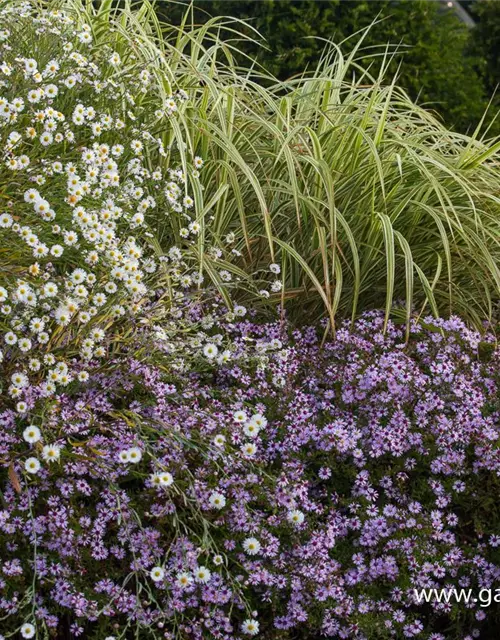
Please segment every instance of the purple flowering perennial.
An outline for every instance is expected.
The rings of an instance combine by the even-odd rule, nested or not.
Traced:
[[[407,345],[404,328],[391,324],[384,335],[382,315],[368,314],[321,347],[316,330],[241,322],[224,326],[225,339],[232,345],[230,361],[221,364],[202,355],[188,359],[188,346],[174,357],[157,342],[162,354],[154,366],[125,355],[115,359],[103,373],[97,365],[84,391],[78,386],[59,395],[45,415],[41,433],[54,433],[61,460],[43,465],[36,475],[23,472],[21,460],[29,446],[21,437],[18,415],[8,408],[0,414],[0,455],[4,463],[3,502],[0,511],[0,612],[3,628],[14,631],[27,616],[26,594],[34,588],[33,611],[38,629],[70,630],[74,637],[127,637],[139,628],[140,638],[240,638],[257,633],[264,638],[296,638],[306,627],[310,637],[357,638],[444,638],[489,637],[498,617],[495,611],[458,603],[415,603],[414,588],[494,588],[500,576],[495,497],[499,482],[499,354],[491,338],[482,338],[455,318],[412,327]]]

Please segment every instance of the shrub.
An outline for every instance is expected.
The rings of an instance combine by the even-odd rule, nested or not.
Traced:
[[[404,2],[389,0],[361,0],[346,2],[339,0],[278,0],[266,0],[258,2],[239,0],[202,0],[193,4],[195,23],[206,22],[210,16],[234,16],[248,22],[247,32],[251,39],[241,43],[244,52],[281,80],[309,72],[316,68],[324,52],[325,42],[332,41],[342,46],[343,51],[350,51],[363,30],[370,28],[363,38],[363,46],[359,56],[364,66],[375,68],[381,63],[386,46],[394,54],[389,65],[390,75],[398,73],[398,82],[414,99],[439,113],[448,127],[464,132],[472,132],[481,119],[487,106],[487,99],[495,88],[484,82],[479,71],[483,58],[494,57],[492,47],[487,51],[483,44],[477,52],[470,47],[471,39],[480,41],[481,37],[458,20],[454,11],[435,3],[419,0]],[[189,4],[158,4],[159,15],[170,22],[181,23]],[[254,30],[262,34],[266,46],[261,46]],[[489,20],[485,20],[484,28],[488,29]],[[250,64],[242,58],[242,64]]]
[[[471,4],[470,10],[477,22],[476,27],[472,33],[472,39],[471,48],[475,56],[483,62],[480,68],[481,74],[487,87],[488,92],[492,94],[497,92],[500,75],[500,69],[498,61],[498,55],[500,44],[500,8],[498,4],[490,0],[483,0],[480,2]],[[498,98],[495,103],[498,105]]]

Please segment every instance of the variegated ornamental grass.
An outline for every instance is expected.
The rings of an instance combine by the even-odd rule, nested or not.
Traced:
[[[110,41],[108,22],[115,20],[116,49],[141,55],[153,65],[159,94],[166,100],[174,87],[182,85],[191,97],[190,107],[178,114],[165,134],[165,142],[179,147],[184,171],[188,171],[191,156],[197,153],[207,160],[201,190],[192,187],[199,228],[197,242],[189,247],[195,259],[219,288],[225,289],[208,247],[218,247],[235,277],[256,280],[270,262],[278,262],[283,268],[283,291],[269,291],[272,303],[284,300],[300,316],[306,312],[314,319],[326,313],[333,325],[336,316],[353,317],[363,309],[385,307],[387,318],[392,308],[404,305],[407,318],[412,311],[445,315],[456,312],[478,326],[492,317],[500,295],[498,165],[500,143],[476,132],[469,137],[447,130],[431,113],[414,104],[391,77],[372,76],[369,70],[359,68],[355,60],[363,39],[347,58],[331,44],[319,69],[282,84],[266,78],[264,70],[239,68],[232,62],[239,35],[237,20],[214,19],[199,29],[190,27],[188,14],[183,30],[159,24],[151,7],[145,2],[137,12],[119,8],[117,19],[110,2],[103,2],[96,11],[89,2],[87,19],[99,41]],[[178,216],[156,215],[149,218],[162,243],[181,242],[184,223]]]

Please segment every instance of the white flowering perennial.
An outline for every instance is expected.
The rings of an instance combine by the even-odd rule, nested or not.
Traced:
[[[197,218],[198,195],[204,190],[198,180],[205,161],[190,147],[191,159],[176,137],[167,135],[176,118],[182,119],[190,97],[180,89],[164,98],[155,89],[147,63],[113,40],[115,48],[93,41],[93,29],[73,15],[17,1],[0,10],[0,389],[6,410],[1,412],[2,427],[17,429],[18,444],[6,463],[8,490],[24,501],[23,512],[32,519],[34,541],[39,536],[36,512],[52,482],[65,495],[90,495],[92,489],[82,477],[69,484],[63,479],[84,469],[117,483],[128,476],[158,501],[145,518],[166,518],[174,514],[171,503],[185,500],[195,519],[230,518],[233,498],[221,480],[198,499],[186,484],[185,470],[158,457],[151,444],[151,434],[139,426],[131,439],[118,430],[109,436],[114,448],[104,451],[92,441],[101,427],[96,423],[78,424],[80,416],[87,417],[87,400],[78,403],[78,418],[66,419],[61,429],[56,416],[65,416],[64,401],[79,394],[96,397],[96,413],[108,411],[98,392],[103,377],[113,381],[113,368],[124,351],[146,344],[167,354],[173,371],[182,371],[190,357],[199,358],[207,368],[223,366],[242,357],[217,329],[219,310],[199,319],[200,330],[175,339],[184,302],[203,281],[203,274],[185,247],[202,239],[207,226]],[[189,599],[192,592],[219,588],[230,563],[216,549],[173,568],[169,559],[160,553],[130,567],[151,598],[174,589]],[[239,459],[251,462],[257,456],[267,422],[263,414],[248,411],[237,404],[227,422],[234,426],[235,436],[210,433],[207,455],[221,458],[232,451]],[[23,619],[15,628],[16,637],[39,638],[58,620],[37,614],[45,608],[36,571],[46,563],[36,546],[28,562],[37,577],[16,608]],[[252,562],[265,555],[262,546],[268,543],[249,536],[239,547]],[[155,221],[172,213],[172,231],[163,242],[154,237]],[[230,323],[247,315],[244,305],[228,306],[223,315]],[[242,633],[255,636],[260,625],[252,618],[243,624]],[[88,539],[89,553],[102,560],[108,552]],[[14,561],[3,569],[29,583]],[[222,282],[231,284],[234,275],[226,268],[216,271]],[[91,516],[79,518],[83,544]],[[215,263],[223,254],[208,245],[206,251]],[[129,522],[120,509],[112,515],[126,528]],[[123,550],[115,545],[110,552],[118,561],[124,558]],[[82,617],[96,619],[93,601]],[[179,246],[169,246],[170,238],[180,237]],[[167,397],[174,386],[166,384],[162,391]],[[146,533],[148,524],[139,523],[137,531]],[[76,622],[71,631],[80,636],[82,632]],[[133,403],[125,411],[134,415],[137,408]],[[235,603],[241,596],[237,585],[234,590]],[[13,526],[2,520],[0,529]],[[264,361],[264,350],[256,359]]]
[[[252,556],[256,555],[260,552],[261,548],[261,544],[257,539],[253,537],[249,537],[244,540],[243,545],[244,550],[247,554]]]
[[[212,493],[209,498],[209,502],[212,508],[213,508],[218,510],[223,509],[226,504],[226,499],[224,495],[218,492],[212,492]]]
[[[254,636],[259,633],[259,624],[257,620],[253,619],[248,619],[243,622],[242,627],[242,632],[247,635]]]
[[[133,53],[112,51],[108,46],[94,46],[90,26],[78,26],[64,11],[36,11],[26,2],[0,11],[0,184],[3,190],[0,208],[0,245],[7,248],[17,268],[0,270],[0,361],[9,367],[9,386],[5,389],[17,413],[29,423],[35,397],[49,398],[74,381],[87,382],[86,366],[105,357],[117,322],[130,323],[154,294],[152,279],[162,263],[182,288],[197,279],[186,272],[181,251],[173,247],[168,256],[155,258],[147,228],[147,216],[176,210],[195,224],[194,201],[188,193],[188,179],[180,169],[165,167],[167,153],[159,136],[189,97],[181,90],[162,103],[152,87],[150,70],[134,63]],[[59,461],[59,448],[44,449],[43,459],[50,463]],[[204,160],[193,155],[191,180],[196,180]],[[26,441],[32,444],[41,438],[36,430],[25,434]],[[141,456],[132,451],[127,462],[138,462]],[[37,46],[33,51],[33,39],[24,36],[28,33],[36,34]],[[139,105],[147,99],[147,110]],[[13,361],[17,369],[11,374]]]
[[[163,568],[159,566],[156,566],[151,569],[150,574],[151,579],[155,582],[160,582],[164,579],[165,572]]]
[[[26,623],[21,626],[20,632],[22,637],[26,639],[29,639],[34,637],[36,633],[36,629],[34,625],[30,623]]]

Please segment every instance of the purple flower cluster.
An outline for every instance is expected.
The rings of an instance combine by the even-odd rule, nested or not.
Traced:
[[[477,604],[417,603],[415,588],[494,589],[500,578],[500,516],[495,498],[500,484],[500,356],[492,339],[482,338],[455,318],[413,325],[407,342],[404,328],[391,323],[384,334],[382,317],[374,312],[341,329],[324,345],[314,328],[296,330],[280,323],[259,325],[250,321],[213,323],[225,336],[216,335],[210,350],[227,341],[226,360],[190,354],[160,340],[155,357],[117,356],[103,368],[96,365],[86,386],[70,386],[45,407],[41,431],[50,433],[60,457],[31,475],[23,468],[26,455],[35,455],[40,443],[26,444],[19,416],[9,408],[0,413],[0,451],[3,497],[0,511],[0,631],[15,632],[25,623],[33,624],[40,638],[56,629],[74,638],[216,638],[231,640],[257,635],[264,638],[300,637],[462,639],[489,637],[499,620],[494,607],[483,609]],[[207,326],[198,309],[190,315]]]

